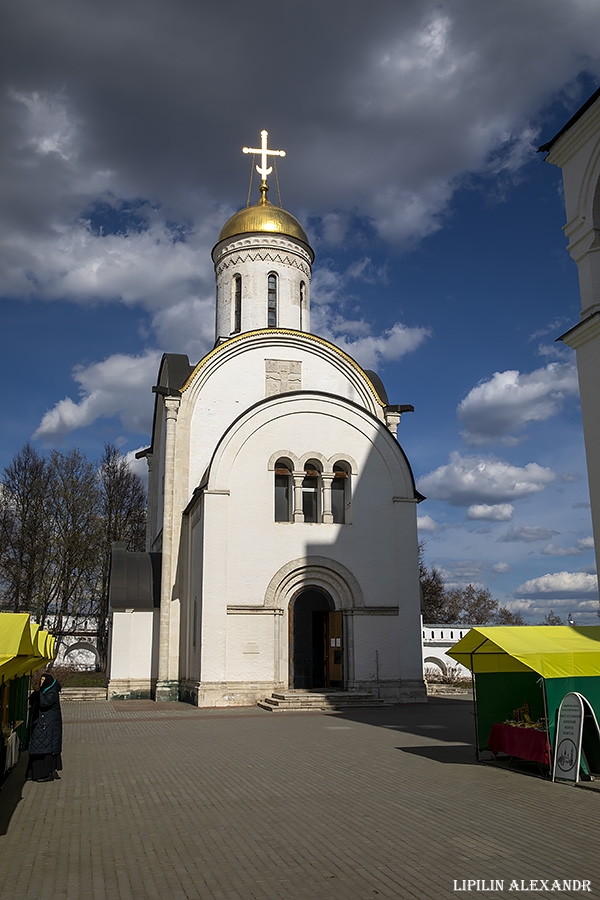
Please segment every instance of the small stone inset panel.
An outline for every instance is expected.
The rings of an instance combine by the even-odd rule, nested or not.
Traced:
[[[301,366],[301,361],[265,359],[266,392],[264,396],[268,397],[290,391],[299,390],[302,388]]]

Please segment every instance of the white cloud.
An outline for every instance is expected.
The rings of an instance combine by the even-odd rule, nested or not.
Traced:
[[[440,526],[431,516],[427,515],[423,516],[417,516],[417,525],[419,533],[433,533],[439,530]]]
[[[507,533],[498,539],[500,542],[535,542],[549,539],[558,533],[557,531],[540,526],[511,526]]]
[[[512,567],[506,562],[499,562],[492,565],[492,572],[499,574],[505,574],[512,571]]]
[[[462,588],[470,584],[479,589],[485,589],[485,577],[487,565],[484,561],[471,559],[462,559],[452,560],[446,559],[437,565],[443,579],[445,585],[447,589]]]
[[[36,91],[29,93],[10,90],[8,94],[11,100],[23,105],[29,114],[24,122],[23,136],[26,143],[39,155],[56,154],[66,161],[70,160],[75,154],[77,132],[75,124],[66,107],[64,95],[45,95]]]
[[[215,302],[214,295],[204,298],[190,297],[155,313],[152,319],[152,326],[158,344],[166,352],[184,353],[188,355],[190,362],[194,363],[201,359],[214,344],[215,324]]]
[[[529,598],[566,599],[582,599],[597,603],[598,581],[596,576],[579,572],[572,573],[564,572],[551,573],[526,581],[512,592],[515,597]]]
[[[553,543],[551,543],[542,548],[541,552],[545,555],[555,556],[583,555],[594,548],[594,543],[593,538],[589,537],[587,538],[579,539],[575,546],[561,548]]]
[[[396,361],[420,347],[431,334],[431,329],[423,326],[411,326],[398,322],[378,333],[373,334],[371,324],[363,318],[354,318],[359,307],[359,300],[349,289],[350,283],[357,279],[373,281],[385,281],[385,271],[373,271],[369,259],[363,258],[353,263],[343,272],[336,271],[327,260],[315,269],[311,285],[311,330],[334,343],[367,368],[377,368],[386,363]]]
[[[553,362],[530,373],[521,373],[515,370],[496,372],[489,380],[482,382],[470,391],[459,405],[457,412],[458,417],[464,427],[464,436],[471,444],[481,444],[500,439],[513,444],[516,438],[508,436],[521,431],[529,423],[542,421],[558,413],[567,397],[578,395],[577,373],[574,364]]]
[[[376,368],[388,362],[397,361],[407,354],[417,349],[430,334],[430,329],[422,327],[409,327],[401,323],[397,323],[377,335],[367,335],[353,339],[347,337],[343,332],[343,323],[339,322],[327,335],[327,328],[321,329],[319,333],[326,337],[351,356],[362,366],[368,368]]]
[[[579,472],[564,472],[561,476],[560,481],[567,484],[576,483],[582,480],[582,474]]]
[[[419,480],[418,489],[431,499],[444,500],[455,506],[468,506],[484,504],[497,505],[521,499],[540,492],[557,477],[551,469],[532,462],[523,467],[518,467],[493,457],[471,456],[463,457],[456,451],[451,454],[449,464],[440,467]]]
[[[470,520],[479,520],[496,522],[511,521],[514,511],[514,505],[505,503],[507,504],[494,504],[496,505],[483,504],[473,505],[468,508],[466,518]]]
[[[529,338],[530,341],[538,340],[540,338],[550,335],[556,338],[572,324],[568,318],[560,316],[554,319],[532,333]],[[564,347],[553,344],[543,348],[549,350],[554,347],[562,353],[564,353]],[[542,348],[538,348],[539,353]]]
[[[135,455],[142,450],[146,449],[146,447],[139,447],[130,451],[125,454],[125,459],[128,464],[131,471],[141,479],[145,486],[147,486],[148,480],[148,465],[145,457],[138,459]]]
[[[330,213],[323,216],[320,221],[321,227],[321,238],[324,243],[336,246],[341,245],[346,238],[350,224],[350,217],[346,214],[334,213]]]
[[[0,289],[4,295],[35,297],[45,299],[69,299],[79,303],[87,301],[120,301],[127,305],[138,305],[151,310],[161,309],[187,298],[192,290],[199,290],[211,281],[209,242],[200,234],[189,234],[186,241],[180,241],[161,217],[153,214],[154,221],[148,221],[145,228],[117,234],[94,233],[89,220],[81,219],[66,225],[55,224],[47,235],[33,243],[22,235],[14,234],[3,239],[4,250],[11,258],[0,280]]]
[[[50,410],[46,412],[33,437],[48,443],[56,440],[60,441],[68,433],[91,424],[98,418],[119,415],[123,425],[128,431],[150,432],[152,417],[152,396],[148,388],[154,383],[161,355],[158,351],[150,351],[139,357],[117,354],[87,367],[77,366],[73,373],[74,380],[80,385],[80,399],[77,403],[69,398],[62,399]]]

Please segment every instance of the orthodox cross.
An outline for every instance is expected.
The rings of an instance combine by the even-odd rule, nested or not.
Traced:
[[[272,167],[267,167],[267,156],[270,155],[283,157],[287,154],[282,150],[273,150],[267,149],[267,144],[268,132],[264,130],[260,132],[262,141],[260,149],[244,147],[242,152],[246,153],[261,154],[261,166],[256,166],[257,172],[261,175],[263,183],[266,183],[267,177],[272,171]]]

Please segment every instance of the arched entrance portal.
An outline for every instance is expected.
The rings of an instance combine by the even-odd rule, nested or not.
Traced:
[[[332,597],[321,587],[307,587],[298,592],[290,603],[290,650],[289,654],[290,666],[290,687],[297,689],[319,689],[343,686],[342,611],[336,611]]]

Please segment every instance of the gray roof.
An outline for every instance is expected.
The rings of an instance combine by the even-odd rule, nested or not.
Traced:
[[[113,543],[111,550],[111,563],[109,585],[109,605],[112,610],[132,609],[141,610],[151,610],[160,606],[161,553],[127,552],[125,543]]]
[[[556,141],[574,125],[581,117],[596,101],[600,96],[600,87],[585,102],[552,139],[539,147],[537,152],[549,152]]]
[[[179,391],[186,382],[190,375],[194,370],[194,366],[190,365],[188,356],[184,354],[166,353],[163,356],[160,369],[164,366],[166,367],[167,383],[168,388],[175,391]]]
[[[387,405],[389,401],[387,393],[382,381],[375,371],[367,369],[363,369],[364,373],[371,382],[381,400]]]

